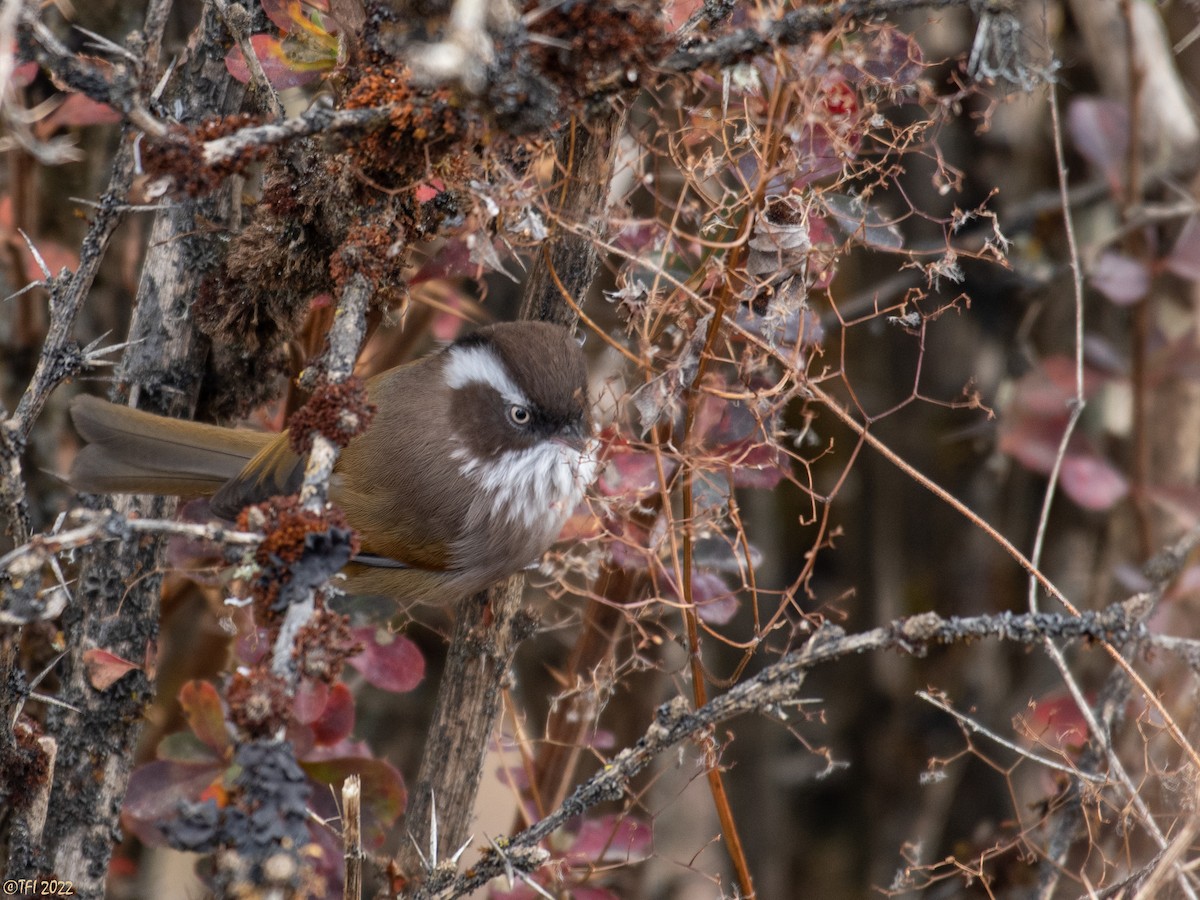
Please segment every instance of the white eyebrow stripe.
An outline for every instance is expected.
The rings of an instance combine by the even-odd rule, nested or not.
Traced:
[[[481,346],[451,347],[444,372],[447,385],[454,390],[471,383],[479,383],[492,387],[509,403],[524,406],[530,406],[528,399],[512,379],[498,357],[491,349]]]

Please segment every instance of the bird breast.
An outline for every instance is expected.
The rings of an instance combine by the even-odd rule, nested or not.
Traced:
[[[452,452],[461,474],[476,489],[469,513],[470,525],[455,549],[455,555],[465,559],[494,560],[498,569],[513,571],[536,561],[555,539],[596,474],[596,441],[591,441],[581,449],[562,441],[549,439],[525,448],[506,451],[490,459],[479,459],[461,447]]]

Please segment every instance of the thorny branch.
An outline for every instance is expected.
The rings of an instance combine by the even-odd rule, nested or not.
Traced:
[[[662,68],[669,72],[683,74],[708,66],[727,66],[778,46],[794,45],[815,33],[828,30],[849,19],[867,19],[899,14],[921,9],[937,9],[968,5],[964,0],[852,0],[846,2],[821,6],[806,6],[791,11],[763,28],[747,28],[723,35],[707,43],[686,42],[662,62]]]
[[[113,43],[112,48],[118,57],[112,73],[68,50],[39,18],[36,7],[30,6],[24,10],[17,34],[22,54],[35,61],[53,75],[54,81],[62,88],[78,92],[124,113],[132,124],[153,136],[160,137],[166,133],[166,126],[149,112],[143,101],[139,76],[143,60],[137,55]]]
[[[123,515],[114,509],[94,510],[80,508],[70,511],[65,524],[73,525],[67,530],[35,535],[26,543],[0,556],[0,572],[22,577],[35,574],[56,555],[107,541],[131,541],[136,535],[147,534],[180,536],[227,546],[254,546],[261,542],[263,536],[256,532],[244,532],[224,526],[216,522],[204,524],[152,518],[139,518]],[[6,620],[8,610],[0,607],[0,624]]]
[[[110,184],[94,211],[92,221],[82,244],[79,264],[75,274],[65,270],[57,274],[45,272],[43,284],[49,291],[50,328],[38,360],[34,374],[12,416],[0,422],[0,502],[7,519],[6,528],[11,529],[15,543],[22,543],[29,539],[29,522],[20,462],[25,443],[51,392],[66,379],[78,374],[95,361],[72,337],[75,321],[92,286],[113,235],[123,218],[123,203],[133,177],[132,153],[126,140],[118,154]]]
[[[840,627],[826,624],[799,649],[693,711],[681,696],[659,707],[654,721],[638,741],[615,756],[599,772],[577,787],[556,811],[506,841],[496,843],[501,852],[488,849],[467,872],[451,879],[431,880],[408,897],[412,900],[447,900],[467,895],[509,869],[531,874],[543,860],[533,849],[548,836],[599,803],[621,799],[630,780],[660,755],[687,740],[698,738],[719,724],[746,713],[763,713],[785,721],[788,707],[803,701],[800,692],[809,669],[848,657],[889,650],[920,657],[939,647],[991,638],[1024,645],[1040,644],[1047,638],[1109,643],[1128,648],[1153,647],[1172,650],[1194,660],[1200,651],[1200,642],[1176,639],[1164,645],[1140,620],[1151,597],[1142,594],[1095,612],[1084,612],[1077,616],[1054,613],[1001,614],[972,617],[945,617],[929,611],[858,634],[848,635]]]

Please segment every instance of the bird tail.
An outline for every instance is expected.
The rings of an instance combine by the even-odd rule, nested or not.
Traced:
[[[75,428],[88,444],[77,454],[67,480],[76,490],[95,493],[144,493],[192,497],[209,495],[240,473],[249,461],[277,435],[172,419],[109,403],[93,396],[77,396],[71,403],[70,412]]]

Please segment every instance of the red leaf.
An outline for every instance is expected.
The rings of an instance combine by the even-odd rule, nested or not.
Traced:
[[[1087,452],[1069,454],[1064,458],[1060,476],[1060,482],[1065,493],[1083,508],[1093,511],[1103,511],[1109,509],[1126,496],[1130,487],[1126,479],[1111,463],[1097,455]]]
[[[1194,281],[1200,280],[1200,217],[1190,216],[1186,222],[1174,246],[1165,261],[1166,268],[1182,278]]]
[[[303,680],[297,688],[292,707],[292,717],[298,724],[309,725],[316,721],[322,714],[329,700],[330,687],[323,682]]]
[[[72,93],[66,95],[64,100],[48,116],[37,123],[38,134],[48,135],[61,127],[84,126],[115,123],[120,121],[121,117],[119,113],[106,104],[100,103],[80,93]]]
[[[419,183],[414,192],[417,202],[422,203],[426,203],[432,200],[445,190],[445,184],[441,179],[433,178],[426,182]]]
[[[331,687],[326,705],[319,718],[312,723],[312,729],[317,745],[332,745],[349,736],[353,729],[355,721],[355,707],[353,698],[349,689],[344,683],[338,682]]]
[[[290,0],[261,0],[262,8],[270,21],[285,33],[291,30],[293,23],[293,18],[289,10]]]
[[[1041,475],[1047,475],[1052,471],[1065,425],[1065,421],[1029,415],[1017,415],[1006,419],[999,441],[999,449],[1014,458],[1026,468]]]
[[[363,652],[347,661],[374,686],[394,692],[405,692],[414,689],[424,677],[425,661],[418,647],[409,638],[382,628],[365,627],[353,630],[354,636],[366,646]]]
[[[280,39],[271,35],[260,34],[251,36],[250,41],[255,54],[258,58],[269,83],[278,90],[307,84],[321,77],[330,66],[315,68],[301,66],[290,60]],[[239,46],[234,46],[225,57],[226,67],[232,77],[243,83],[250,82],[250,71]]]
[[[206,681],[192,680],[183,685],[180,691],[179,700],[190,728],[197,738],[216,752],[219,756],[223,756],[230,745],[230,740],[219,695],[214,685]]]
[[[1093,286],[1115,304],[1123,306],[1131,305],[1144,297],[1149,289],[1151,280],[1151,274],[1148,266],[1143,262],[1112,251],[1106,251],[1099,256],[1089,274],[1089,279]]]
[[[106,650],[95,648],[87,651],[83,654],[83,660],[88,674],[88,678],[93,687],[100,691],[106,690],[131,671],[140,670],[141,666],[124,659]]]
[[[470,248],[463,238],[450,238],[437,251],[423,263],[409,281],[409,287],[414,286],[424,281],[454,277],[474,277],[479,268],[470,260]]]
[[[328,12],[330,7],[326,0],[261,0],[262,7],[268,18],[283,32],[287,33],[295,30],[296,26],[305,27],[305,23],[311,21],[305,10],[307,8],[319,14]]]
[[[77,253],[61,244],[47,239],[34,237],[33,242],[44,262],[53,275],[65,268],[73,271],[78,266],[79,258]],[[16,240],[23,265],[22,276],[30,279],[42,279],[42,273],[24,240],[17,236]],[[13,229],[12,197],[6,195],[0,198],[0,231],[9,231]]]
[[[590,503],[585,499],[575,509],[556,538],[556,543],[578,543],[599,537],[603,532],[603,525],[597,514],[593,511]]]
[[[10,82],[15,87],[26,87],[35,79],[40,68],[36,62],[25,62],[15,66],[10,75]]]
[[[569,864],[583,866],[603,863],[626,863],[648,859],[652,851],[652,830],[649,825],[631,816],[627,816],[618,820],[615,816],[608,815],[585,820],[565,857]]]
[[[362,792],[363,808],[375,821],[377,831],[387,828],[398,818],[406,806],[407,794],[401,773],[384,760],[345,757],[321,761],[301,760],[300,765],[314,781],[339,788],[349,775],[358,774],[362,780]]]
[[[1051,694],[1030,703],[1032,710],[1025,720],[1026,726],[1039,743],[1054,749],[1064,750],[1072,754],[1078,754],[1083,748],[1087,740],[1088,728],[1086,721],[1072,696],[1065,691]]]

